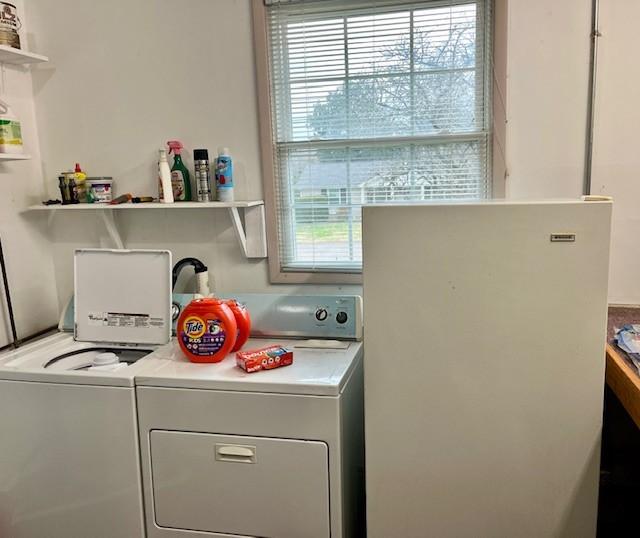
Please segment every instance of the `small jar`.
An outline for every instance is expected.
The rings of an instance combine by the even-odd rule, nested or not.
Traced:
[[[88,203],[108,203],[112,201],[113,197],[113,179],[110,177],[91,177],[86,179],[85,183],[86,187],[86,197]]]

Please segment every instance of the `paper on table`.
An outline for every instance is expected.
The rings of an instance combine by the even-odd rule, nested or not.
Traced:
[[[636,324],[624,326],[616,332],[615,339],[618,347],[627,353],[630,359],[640,374],[640,325]]]

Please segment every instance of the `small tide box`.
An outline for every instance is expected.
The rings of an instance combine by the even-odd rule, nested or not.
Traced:
[[[263,348],[236,352],[236,364],[246,372],[251,373],[263,370],[267,370],[290,365],[293,363],[293,352],[279,345],[272,345]]]

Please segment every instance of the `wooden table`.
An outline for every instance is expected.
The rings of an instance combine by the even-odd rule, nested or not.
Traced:
[[[606,382],[616,395],[637,426],[640,428],[640,375],[631,361],[626,357],[626,353],[619,349],[612,341],[615,330],[628,323],[640,323],[640,308],[624,307],[610,307],[609,311],[606,356]]]

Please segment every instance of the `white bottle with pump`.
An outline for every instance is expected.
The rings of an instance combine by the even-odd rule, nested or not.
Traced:
[[[159,185],[160,189],[159,196],[161,202],[166,203],[174,203],[173,191],[171,179],[171,172],[167,157],[167,152],[163,149],[159,149]]]

